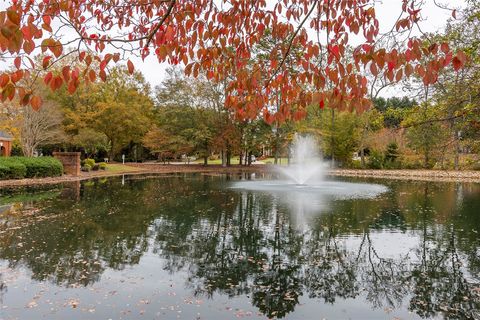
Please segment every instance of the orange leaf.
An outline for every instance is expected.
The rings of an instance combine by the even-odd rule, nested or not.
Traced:
[[[72,80],[72,82],[71,80],[68,86],[68,92],[71,94],[75,93],[76,89],[75,81]]]
[[[43,68],[46,69],[49,65],[49,63],[52,58],[51,56],[47,56],[43,59],[42,64]]]
[[[21,59],[20,57],[16,57],[14,60],[14,64],[17,69],[20,69],[21,65]]]
[[[107,77],[106,72],[103,70],[102,69],[99,73],[99,75],[102,80],[103,81],[105,82]]]
[[[132,74],[134,73],[134,67],[133,63],[129,60],[128,59],[127,64],[129,73]]]
[[[94,70],[90,70],[89,73],[89,78],[91,82],[94,82],[96,79],[96,74]]]
[[[44,78],[44,82],[47,86],[49,84],[52,79],[53,75],[52,72],[48,72],[46,76]]]
[[[62,72],[63,78],[64,76],[65,81],[69,81],[70,79],[70,68],[69,66],[64,66],[66,67],[63,67]]]
[[[8,20],[13,23],[13,24],[18,26],[20,23],[20,17],[18,13],[16,11],[12,10],[8,10],[7,13]]]
[[[0,77],[0,87],[4,87],[9,83],[10,79],[9,75],[5,73],[2,73]]]
[[[35,111],[38,111],[40,108],[42,104],[42,101],[41,97],[37,96],[33,96],[30,101],[30,103],[32,107]]]

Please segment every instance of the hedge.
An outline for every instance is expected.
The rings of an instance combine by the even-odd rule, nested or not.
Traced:
[[[4,180],[5,179],[20,179],[25,177],[26,175],[26,170],[27,172],[25,165],[22,164],[14,161],[4,161],[4,159],[0,159],[0,179]]]
[[[22,157],[2,157],[0,160],[0,179],[16,179],[27,178],[48,177],[61,176],[63,173],[63,166],[60,161],[52,157],[40,157],[36,158]]]

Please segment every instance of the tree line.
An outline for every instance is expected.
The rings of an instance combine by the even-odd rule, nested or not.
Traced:
[[[440,72],[436,84],[426,83],[421,77],[396,82],[394,88],[398,96],[382,98],[383,90],[393,86],[385,74],[370,74],[372,85],[369,97],[373,106],[367,111],[340,109],[324,100],[311,104],[304,110],[295,111],[293,105],[286,118],[269,120],[256,110],[257,116],[248,116],[226,106],[229,81],[216,81],[207,74],[200,74],[195,78],[186,76],[182,68],[174,67],[167,70],[168,77],[159,86],[152,88],[139,71],[132,73],[127,67],[117,66],[111,69],[107,81],[94,81],[89,84],[81,83],[72,93],[67,86],[51,92],[51,82],[36,79],[44,104],[39,111],[32,110],[30,106],[22,106],[15,100],[3,103],[0,126],[16,137],[15,152],[31,156],[38,152],[47,154],[55,150],[82,151],[85,157],[101,159],[120,160],[123,153],[129,161],[155,160],[165,162],[202,158],[205,165],[211,160],[220,160],[224,166],[234,162],[249,166],[254,158],[271,157],[274,164],[281,158],[290,158],[290,146],[295,134],[308,134],[317,137],[323,156],[335,166],[362,168],[478,168],[480,121],[478,117],[480,92],[479,84],[479,11],[477,2],[472,2],[465,11],[461,20],[449,22],[444,32],[423,36],[449,42],[454,49],[465,51],[470,57],[461,71],[449,66]],[[253,47],[251,60],[263,60],[271,51],[275,40],[267,30],[262,41]],[[55,67],[60,74],[66,66],[74,66],[76,59],[67,57]],[[266,106],[275,113],[285,106],[281,104]],[[299,45],[291,48],[294,55],[303,51]],[[282,90],[268,93],[279,96],[283,94]]]

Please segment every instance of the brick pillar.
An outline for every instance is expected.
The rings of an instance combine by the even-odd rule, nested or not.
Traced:
[[[64,169],[64,173],[69,174],[75,176],[79,176],[80,174],[81,167],[80,158],[81,153],[79,152],[55,152],[54,151],[53,156],[61,162],[62,162]]]
[[[11,156],[12,142],[13,141],[6,141],[5,143],[4,141],[5,152],[5,156],[9,157]]]

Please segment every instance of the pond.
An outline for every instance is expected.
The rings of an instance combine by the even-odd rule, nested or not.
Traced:
[[[295,195],[231,188],[235,181],[249,176],[178,174],[161,176],[126,176],[45,187],[2,190],[0,201],[0,319],[232,319],[236,318],[259,319],[277,318],[296,319],[480,319],[480,184],[416,182],[374,180],[388,190],[376,196],[359,199],[326,197],[319,203],[311,196],[295,199]],[[368,183],[373,181],[342,179],[348,182]]]

